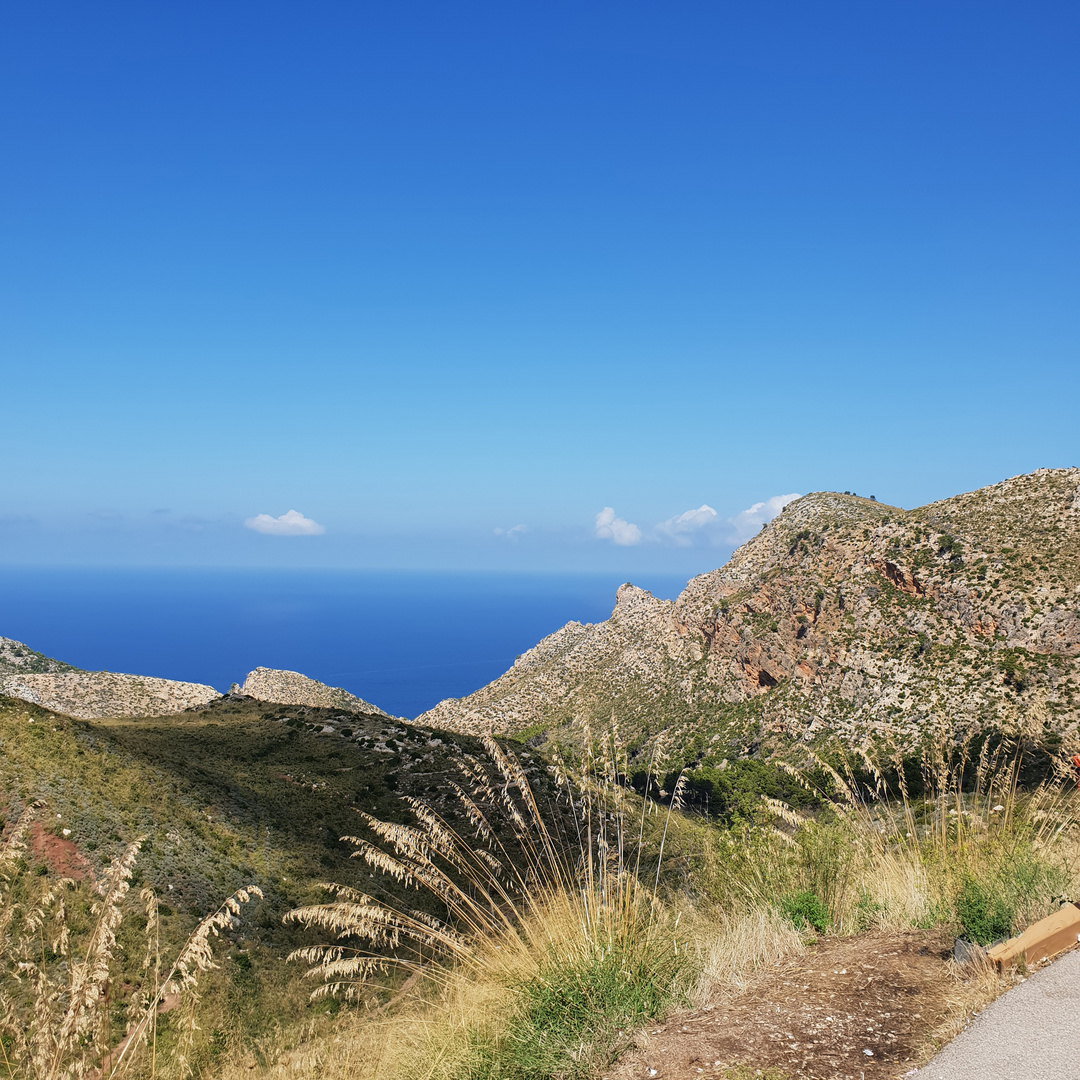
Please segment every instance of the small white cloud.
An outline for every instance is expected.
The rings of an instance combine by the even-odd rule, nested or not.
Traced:
[[[516,541],[521,536],[529,531],[528,527],[524,524],[518,524],[508,529],[504,529],[500,527],[494,529],[494,535],[513,541]]]
[[[263,534],[283,536],[318,535],[325,533],[325,528],[313,520],[306,517],[296,510],[291,510],[276,518],[266,514],[259,514],[254,517],[246,519],[244,523],[246,527]]]
[[[658,536],[678,546],[692,546],[696,537],[703,537],[714,531],[719,519],[716,510],[704,503],[700,508],[687,511],[658,524],[655,529]]]
[[[787,504],[802,496],[797,493],[773,496],[763,501],[754,504],[728,520],[731,532],[730,538],[733,542],[742,543],[757,533],[764,524],[776,517]]]
[[[613,508],[605,506],[595,517],[595,536],[600,539],[609,539],[619,546],[632,546],[641,542],[642,534],[638,526],[617,517]]]

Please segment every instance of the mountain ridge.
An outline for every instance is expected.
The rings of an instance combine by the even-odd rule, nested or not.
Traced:
[[[446,699],[416,721],[461,732],[552,734],[574,725],[616,723],[633,742],[664,731],[698,760],[722,757],[776,736],[812,739],[829,732],[856,740],[876,733],[912,743],[931,725],[983,726],[1009,721],[1037,707],[1057,731],[1076,734],[1080,669],[1080,469],[1044,469],[910,510],[835,492],[812,493],[791,503],[720,568],[692,579],[676,601],[659,600],[629,584],[619,588],[612,616],[603,624],[568,624],[530,649],[502,676],[464,699]]]
[[[32,649],[23,643],[6,637],[0,637],[0,676],[8,674],[33,674],[71,672],[80,670],[73,666],[49,657]]]
[[[257,667],[247,674],[242,685],[235,684],[228,696],[208,685],[135,674],[83,670],[47,657],[12,639],[0,638],[0,695],[18,699],[70,717],[87,720],[120,717],[150,718],[174,715],[187,710],[202,709],[227,696],[249,697],[263,703],[333,709],[373,718],[401,719],[341,688],[327,685],[294,671]]]
[[[600,624],[568,623],[521,655],[504,675],[462,699],[445,699],[413,722],[453,731],[546,737],[572,725],[617,723],[634,744],[663,731],[697,760],[745,752],[774,736],[813,739],[831,731],[853,740],[875,733],[912,741],[930,726],[1000,724],[1038,707],[1057,731],[1076,733],[1080,690],[1080,469],[1043,469],[911,510],[837,492],[814,492],[794,501],[719,568],[691,579],[676,601],[662,600],[628,583],[619,587],[611,617]],[[79,718],[168,715],[205,707],[222,696],[212,687],[144,676],[81,671],[7,638],[0,639],[0,692]],[[341,688],[330,687],[297,672],[256,667],[233,692],[263,701],[388,717],[387,712]]]
[[[337,709],[362,715],[383,717],[389,719],[398,719],[380,708],[339,687],[332,687],[295,671],[257,667],[247,675],[238,692],[242,695],[270,703]]]
[[[114,716],[130,716],[149,717],[169,715],[208,704],[222,696],[215,688],[205,685],[153,677],[102,671],[92,672],[74,669],[66,671],[0,675],[0,694],[25,701],[74,718],[93,719]]]

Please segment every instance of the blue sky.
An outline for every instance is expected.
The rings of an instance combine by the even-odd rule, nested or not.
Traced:
[[[0,403],[0,563],[696,570],[712,567],[787,494],[844,488],[909,507],[1042,466],[1079,464],[1080,8],[1070,3],[407,3],[111,3],[8,6],[0,36]],[[252,529],[293,509],[317,526]]]

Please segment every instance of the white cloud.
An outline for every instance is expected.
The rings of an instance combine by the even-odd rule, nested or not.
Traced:
[[[495,535],[515,542],[519,537],[529,531],[528,527],[524,524],[518,524],[508,529],[498,527],[493,530]]]
[[[618,546],[632,546],[641,542],[642,534],[638,526],[617,517],[613,508],[605,506],[595,517],[595,536],[600,539],[610,539]]]
[[[246,519],[244,523],[246,527],[263,534],[285,536],[318,535],[325,533],[325,528],[313,520],[306,517],[296,510],[290,510],[276,518],[266,514],[259,514],[254,517]]]
[[[704,503],[700,508],[687,511],[658,524],[655,530],[658,536],[678,546],[691,546],[695,537],[706,536],[714,531],[719,519],[716,510]]]
[[[802,496],[797,493],[773,496],[762,502],[758,502],[728,520],[731,532],[730,538],[732,542],[742,543],[757,533],[764,524],[776,517],[787,504]]]

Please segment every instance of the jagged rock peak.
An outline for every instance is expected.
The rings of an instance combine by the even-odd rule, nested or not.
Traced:
[[[332,708],[355,713],[393,718],[383,710],[341,688],[332,687],[294,671],[258,667],[249,673],[239,691],[243,695],[276,704]]]

